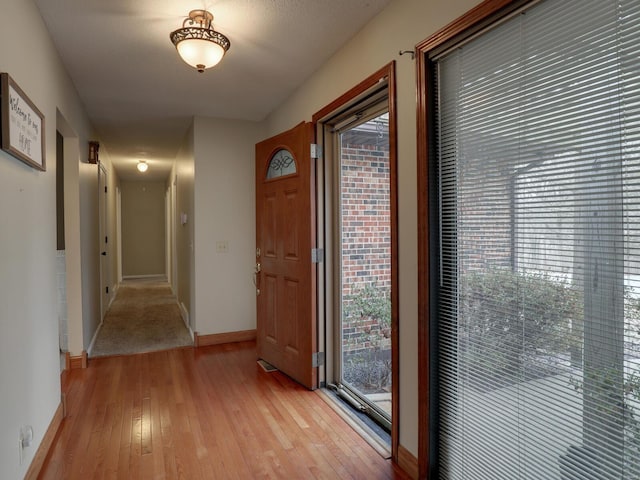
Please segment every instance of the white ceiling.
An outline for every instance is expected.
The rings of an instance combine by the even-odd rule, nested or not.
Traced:
[[[145,179],[165,179],[193,115],[261,121],[350,38],[392,0],[191,0],[34,0],[85,106],[89,116],[122,179],[141,179],[135,168],[138,159],[146,159],[150,166]],[[214,14],[214,28],[230,38],[231,48],[219,65],[202,74],[183,63],[169,39],[169,33],[179,27],[191,9],[207,8]]]

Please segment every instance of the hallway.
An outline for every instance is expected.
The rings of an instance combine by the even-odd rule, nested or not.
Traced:
[[[156,278],[146,279],[127,280],[121,283],[113,303],[107,313],[90,355],[91,358],[104,356],[141,353],[194,345],[191,337],[182,319],[176,299],[167,283]]]
[[[266,373],[256,363],[255,342],[247,342],[195,349],[191,347],[137,355],[92,359],[87,370],[71,370],[63,385],[68,411],[41,475],[42,479],[116,478],[139,479],[163,478],[208,479],[247,478],[297,479],[320,478],[403,479],[408,478],[387,460],[382,458],[329,407],[317,392],[307,391],[279,372]]]

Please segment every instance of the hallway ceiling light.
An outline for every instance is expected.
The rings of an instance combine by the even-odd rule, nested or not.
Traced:
[[[146,172],[148,168],[148,163],[147,165],[146,161],[140,160],[137,165],[137,169],[142,173]]]
[[[206,10],[192,10],[184,21],[182,27],[174,31],[170,34],[170,38],[182,59],[188,64],[202,73],[206,69],[213,67],[220,62],[224,55],[230,47],[230,41],[226,36],[214,30],[211,24],[214,18],[212,14]]]

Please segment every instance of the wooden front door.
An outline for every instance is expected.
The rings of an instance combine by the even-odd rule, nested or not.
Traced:
[[[315,161],[311,158],[310,149],[313,133],[312,123],[302,123],[293,129],[256,144],[256,277],[257,299],[257,355],[309,389],[317,388],[317,367],[313,367],[313,354],[317,351],[316,298],[316,269],[312,259],[312,250],[315,246]]]

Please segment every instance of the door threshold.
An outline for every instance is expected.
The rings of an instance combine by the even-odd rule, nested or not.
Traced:
[[[359,414],[335,393],[325,388],[321,388],[316,390],[318,394],[335,412],[379,454],[386,459],[391,459],[391,453],[390,436],[384,439],[381,435],[359,418]]]

